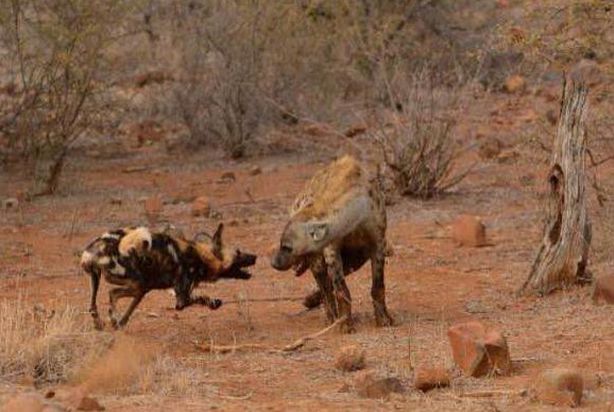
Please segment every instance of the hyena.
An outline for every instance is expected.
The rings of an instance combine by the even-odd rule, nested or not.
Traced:
[[[222,278],[250,279],[251,274],[243,269],[255,265],[257,257],[249,253],[244,253],[237,249],[224,247],[222,236],[224,226],[220,224],[212,237],[200,232],[192,241],[170,231],[154,232],[145,227],[134,227],[114,230],[106,233],[91,242],[86,248],[81,257],[81,266],[91,279],[91,293],[90,309],[96,328],[100,329],[104,326],[99,316],[96,302],[101,276],[109,283],[118,286],[109,291],[110,302],[109,315],[113,328],[123,327],[144,296],[151,290],[173,288],[175,293],[176,301],[175,309],[180,310],[194,304],[200,304],[215,310],[221,306],[223,301],[205,296],[192,296],[192,290],[201,282],[214,282]],[[132,301],[122,317],[118,320],[115,315],[117,300],[126,297],[133,297]]]
[[[344,156],[317,173],[297,197],[291,210],[290,219],[282,233],[279,248],[273,255],[271,263],[276,270],[287,270],[294,266],[299,274],[309,268],[313,274],[324,302],[327,316],[331,322],[343,315],[347,317],[341,329],[345,331],[353,330],[351,314],[351,296],[343,276],[357,270],[370,260],[372,273],[372,285],[371,294],[377,326],[391,326],[393,321],[387,310],[385,300],[384,271],[386,247],[386,213],[384,200],[378,182],[369,179],[365,172],[353,157]]]

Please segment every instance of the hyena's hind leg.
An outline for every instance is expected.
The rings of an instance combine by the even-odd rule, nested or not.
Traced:
[[[100,284],[101,274],[99,270],[92,268],[89,272],[91,283],[91,295],[90,306],[89,311],[93,319],[94,323],[94,327],[98,330],[102,330],[104,327],[104,323],[100,318],[97,306],[97,296]]]
[[[393,319],[388,313],[385,301],[385,288],[384,277],[385,255],[386,242],[378,242],[375,250],[371,258],[372,274],[372,285],[371,294],[374,310],[375,319],[378,326],[390,326],[394,323]]]

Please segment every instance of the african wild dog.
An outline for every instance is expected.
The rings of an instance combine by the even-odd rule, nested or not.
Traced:
[[[276,270],[287,270],[294,266],[299,275],[308,268],[312,271],[319,288],[329,321],[344,315],[348,317],[341,330],[348,331],[353,329],[351,314],[351,296],[343,276],[361,268],[367,260],[371,260],[372,276],[372,287],[371,292],[376,322],[380,326],[392,325],[393,321],[387,311],[385,300],[384,273],[386,242],[386,214],[384,200],[377,182],[369,180],[365,172],[354,158],[346,155],[315,174],[295,201],[291,211],[291,218],[282,232],[279,249],[275,251],[271,263]],[[316,306],[320,295],[315,295],[316,302],[305,302]]]
[[[191,241],[177,234],[171,234],[170,231],[154,232],[145,227],[133,227],[107,232],[90,243],[82,254],[81,267],[90,275],[92,291],[90,309],[96,328],[101,329],[103,325],[98,313],[96,301],[101,275],[109,283],[119,286],[109,291],[110,303],[109,315],[113,328],[124,327],[132,313],[142,299],[150,290],[174,288],[176,299],[175,309],[179,310],[194,304],[201,304],[213,309],[219,308],[222,303],[220,299],[213,299],[207,296],[192,296],[192,290],[201,282],[214,282],[221,278],[249,279],[252,275],[243,269],[255,264],[257,256],[251,254],[224,247],[222,239],[223,226],[221,223],[213,236],[200,233]],[[132,301],[125,313],[118,321],[115,316],[116,304],[119,298],[132,297]]]

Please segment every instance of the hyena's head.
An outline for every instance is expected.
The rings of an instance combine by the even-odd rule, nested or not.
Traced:
[[[304,221],[292,219],[286,226],[282,234],[279,247],[274,253],[270,264],[276,269],[282,271],[287,270],[294,266],[301,265],[305,256],[321,251],[323,247],[327,244],[329,235],[329,226],[326,222],[310,220]]]
[[[214,235],[210,236],[203,232],[199,233],[194,237],[194,241],[209,251],[216,261],[215,264],[215,279],[222,278],[251,279],[251,274],[244,269],[255,265],[257,259],[256,255],[241,250],[237,248],[226,246],[223,241],[223,233],[224,225],[220,223]]]

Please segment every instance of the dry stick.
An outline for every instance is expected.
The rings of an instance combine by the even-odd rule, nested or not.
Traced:
[[[302,297],[275,297],[271,298],[264,298],[244,299],[224,300],[224,304],[250,302],[248,303],[257,302],[272,302],[289,301],[287,302],[301,301],[305,298]]]
[[[254,344],[250,343],[230,345],[216,345],[212,344],[206,345],[196,345],[201,349],[207,352],[223,353],[234,352],[241,350],[265,350],[271,353],[280,353],[296,351],[305,345],[308,341],[316,339],[333,329],[348,318],[344,315],[325,328],[317,332],[300,338],[290,344],[286,345],[281,348],[276,348],[261,344]]]

